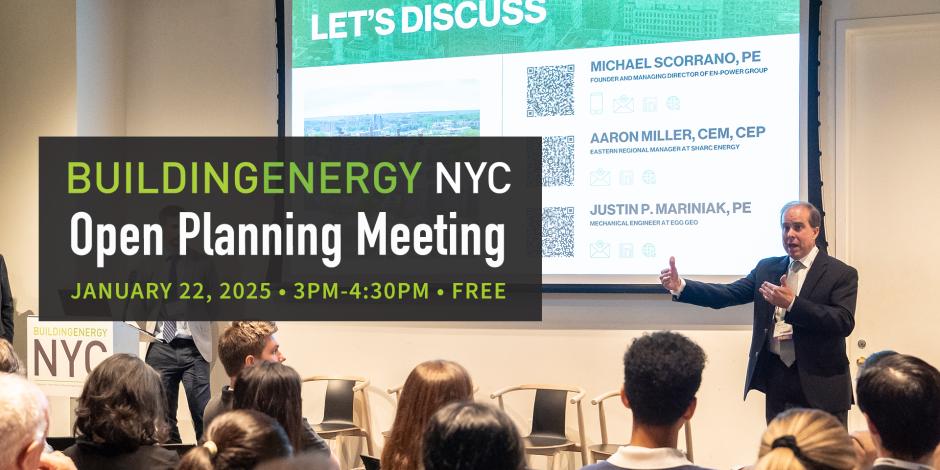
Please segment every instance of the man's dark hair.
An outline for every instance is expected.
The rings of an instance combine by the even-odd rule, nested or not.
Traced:
[[[902,460],[916,461],[933,452],[940,442],[940,371],[917,357],[901,354],[895,354],[881,359],[862,373],[857,382],[858,405],[874,425],[881,439],[883,448]]]
[[[525,470],[524,445],[515,426],[509,417],[499,409],[487,404],[470,401],[452,403],[438,410],[430,419],[424,433],[422,445],[424,470],[469,470],[476,469],[499,470]]]
[[[791,201],[783,206],[780,213],[780,217],[781,225],[787,211],[795,207],[801,207],[806,209],[809,213],[808,219],[811,228],[820,228],[822,221],[822,217],[820,211],[811,203],[803,201]]]
[[[695,343],[681,334],[666,331],[648,334],[634,340],[624,356],[624,386],[635,420],[639,423],[650,425],[672,425],[684,414],[699,388],[706,359],[704,351]]]

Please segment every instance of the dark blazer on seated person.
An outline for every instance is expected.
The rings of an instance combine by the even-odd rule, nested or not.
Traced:
[[[852,387],[845,339],[854,330],[858,275],[855,269],[820,250],[806,276],[792,308],[785,316],[786,323],[792,324],[796,363],[804,395],[811,406],[830,412],[841,412],[849,409],[853,402]],[[781,276],[787,273],[790,258],[785,256],[762,259],[748,276],[729,284],[712,284],[688,280],[677,301],[706,307],[721,308],[754,302],[753,326],[744,394],[753,389],[767,393],[766,373],[772,360],[779,360],[767,349],[768,337],[773,332],[775,307],[764,299],[759,290],[764,281],[779,284]]]
[[[171,470],[176,468],[180,460],[178,454],[173,450],[151,445],[144,445],[131,452],[118,452],[106,444],[98,444],[79,436],[75,444],[66,449],[63,453],[72,459],[78,470]]]
[[[14,315],[13,300],[8,277],[6,265],[3,256],[0,254],[0,337],[4,338],[11,343],[13,342],[14,330]]]

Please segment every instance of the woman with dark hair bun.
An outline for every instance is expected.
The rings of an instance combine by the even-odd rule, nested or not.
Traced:
[[[279,363],[262,362],[251,367],[244,368],[237,377],[235,382],[232,408],[259,411],[275,419],[284,429],[296,453],[315,451],[330,454],[329,446],[316,433],[302,416],[301,381],[300,377],[294,369]]]
[[[260,412],[248,410],[236,410],[227,412],[215,418],[203,435],[203,443],[186,454],[181,461],[178,470],[249,470],[261,462],[281,457],[288,457],[292,455],[292,449],[284,429],[272,418]]]
[[[139,358],[126,354],[117,354],[102,361],[87,378],[78,401],[74,431],[77,436],[76,443],[63,452],[72,459],[79,470],[108,469],[106,470],[173,469],[179,460],[176,452],[156,446],[166,440],[168,432],[165,410],[166,398],[159,374]]]
[[[424,436],[423,455],[424,470],[525,470],[524,447],[520,436],[513,422],[504,412],[490,405],[472,402],[458,402],[446,406],[432,416]]]

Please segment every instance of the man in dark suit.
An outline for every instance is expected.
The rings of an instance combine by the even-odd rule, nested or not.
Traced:
[[[857,390],[859,407],[865,416],[867,425],[880,457],[874,463],[873,470],[906,470],[931,468],[934,451],[940,442],[940,371],[918,358],[901,354],[895,354],[885,357],[866,369],[858,379]]]
[[[748,276],[729,284],[712,284],[682,279],[677,272],[674,258],[670,258],[670,267],[661,272],[660,280],[676,301],[714,308],[720,308],[754,302],[753,330],[744,393],[754,389],[766,393],[765,415],[768,423],[780,412],[793,407],[812,407],[832,413],[844,424],[853,399],[845,339],[853,331],[858,279],[857,270],[819,250],[815,244],[821,222],[821,215],[813,205],[805,202],[794,202],[785,205],[781,212],[781,221],[783,244],[788,256],[767,258],[760,261]]]
[[[0,254],[0,337],[4,338],[12,344],[14,333],[14,315],[13,300],[7,270],[3,256]]]

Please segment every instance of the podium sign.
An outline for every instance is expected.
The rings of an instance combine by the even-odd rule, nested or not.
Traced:
[[[30,316],[27,320],[28,343],[27,347],[28,379],[40,385],[69,386],[76,386],[80,389],[89,373],[103,360],[117,353],[128,353],[136,355],[138,350],[138,331],[132,327],[121,322],[53,321],[40,322],[37,316]]]

